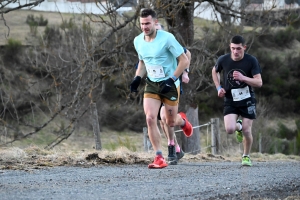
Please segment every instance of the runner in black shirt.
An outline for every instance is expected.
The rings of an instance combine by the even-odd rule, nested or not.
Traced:
[[[242,161],[242,165],[247,166],[252,166],[251,160],[249,155],[253,141],[252,132],[251,132],[253,120],[256,118],[256,102],[253,87],[262,87],[261,69],[257,59],[253,56],[245,53],[246,47],[244,39],[242,36],[236,35],[231,39],[230,44],[231,53],[220,56],[212,70],[212,77],[218,92],[218,96],[224,99],[224,111],[223,109],[225,129],[228,134],[236,133],[237,142],[243,142],[244,150]],[[220,74],[223,70],[223,77],[222,79],[223,87],[221,86],[220,79]],[[240,115],[243,119],[237,119]]]

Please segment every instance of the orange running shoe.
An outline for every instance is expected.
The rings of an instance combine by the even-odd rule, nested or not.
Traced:
[[[186,137],[191,137],[193,133],[193,128],[191,124],[188,120],[185,113],[181,112],[179,113],[183,120],[185,120],[185,125],[182,127],[181,128]]]
[[[154,162],[148,165],[148,168],[151,169],[158,169],[163,168],[168,166],[168,165],[165,160],[161,155],[157,155],[154,159]]]

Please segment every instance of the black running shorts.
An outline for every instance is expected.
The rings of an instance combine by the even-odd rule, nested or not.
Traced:
[[[171,106],[175,106],[179,104],[180,90],[180,86],[177,87],[177,89],[174,83],[170,91],[170,92],[164,94],[160,93],[161,89],[160,86],[161,82],[154,82],[150,81],[147,77],[146,82],[146,84],[144,92],[144,98],[150,98],[157,99],[163,102],[163,103]]]
[[[242,116],[243,118],[252,119],[256,119],[256,103],[252,101],[251,103],[251,101],[246,104],[248,105],[242,106],[235,106],[233,101],[229,105],[227,102],[224,106],[223,112],[224,116],[230,114],[236,114]]]

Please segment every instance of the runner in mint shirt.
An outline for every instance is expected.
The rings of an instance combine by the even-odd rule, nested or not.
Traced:
[[[147,74],[146,84],[144,92],[143,104],[148,130],[148,134],[153,147],[156,152],[155,161],[147,166],[150,168],[163,168],[168,166],[162,154],[161,139],[157,122],[157,114],[163,102],[165,106],[165,113],[167,125],[170,127],[174,127],[176,123],[176,119],[178,111],[179,95],[179,82],[178,78],[189,65],[190,61],[185,54],[182,47],[172,34],[161,30],[156,30],[155,24],[157,23],[156,12],[151,9],[147,8],[142,10],[141,9],[140,22],[141,28],[143,32],[134,39],[134,45],[140,61],[134,79],[130,85],[131,92],[136,92],[143,76]],[[181,119],[184,127],[192,131],[192,127],[190,123],[187,123],[186,119]],[[174,135],[173,132],[167,137],[174,141]]]
[[[147,75],[150,80],[154,82],[159,82],[167,79],[173,75],[177,67],[177,62],[176,58],[181,55],[184,51],[182,47],[172,34],[162,30],[158,30],[155,39],[151,42],[146,42],[144,39],[144,33],[142,33],[134,39],[134,45],[138,54],[139,59],[144,61],[147,71]],[[179,83],[179,79],[175,83],[178,88]]]

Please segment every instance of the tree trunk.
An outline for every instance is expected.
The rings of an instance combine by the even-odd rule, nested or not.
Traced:
[[[194,40],[194,21],[193,23],[194,15],[194,2],[186,2],[179,0],[174,1],[168,0],[162,0],[156,1],[155,5],[155,10],[157,10],[159,15],[162,15],[166,22],[168,26],[168,31],[172,33],[180,43],[184,47],[188,47],[192,45]],[[199,128],[195,128],[193,134],[190,138],[186,138],[184,134],[181,132],[177,134],[178,143],[182,146],[183,151],[190,153],[196,154],[200,152],[200,133]],[[199,126],[198,115],[198,107],[196,106],[194,107],[189,107],[186,114],[189,120],[193,126]],[[197,104],[192,102],[190,105],[195,104]]]
[[[188,138],[182,133],[181,132],[181,136],[182,148],[184,152],[194,154],[200,153],[201,149],[200,140],[200,133],[199,128],[195,128],[193,131],[193,135],[192,136]],[[193,107],[189,107],[186,113],[188,119],[192,125],[193,127],[198,126],[199,126],[198,111],[198,107],[194,108]]]
[[[181,43],[181,44],[185,46],[185,47],[190,46],[193,44],[194,36],[194,25],[193,21],[194,17],[194,3],[185,3],[185,7],[184,5],[177,13],[175,21],[176,21],[176,25],[175,27],[176,33],[180,33],[179,34],[175,34],[175,35]]]
[[[161,1],[156,1],[155,5],[155,9],[158,13],[160,15],[165,19],[168,26],[168,31],[172,33],[181,44],[181,45],[185,47],[190,46],[193,44],[194,36],[194,25],[193,21],[194,17],[194,3],[192,2],[184,2],[180,0],[175,0],[177,1],[171,0],[159,0]]]

